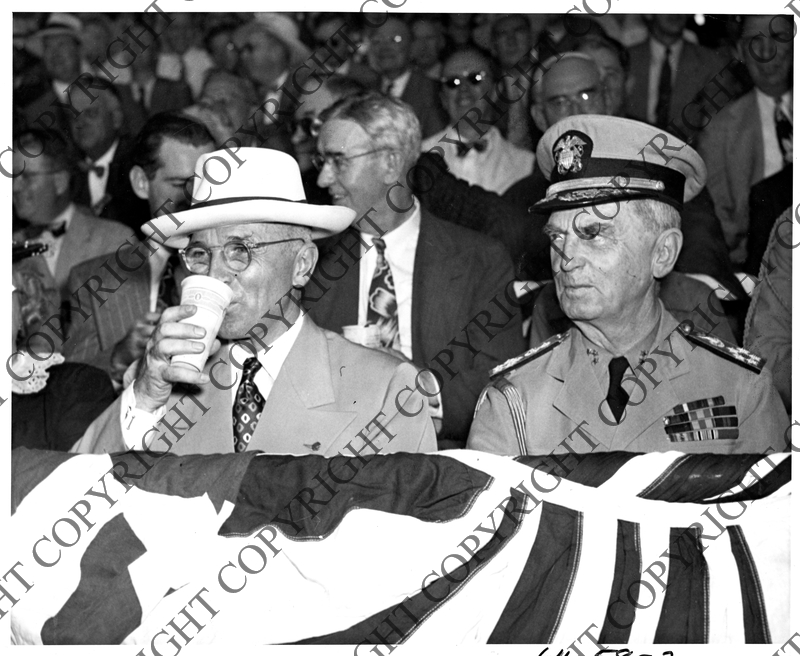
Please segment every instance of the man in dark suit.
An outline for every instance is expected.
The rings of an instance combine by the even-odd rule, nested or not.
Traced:
[[[94,86],[88,92],[77,86],[70,87],[70,101],[77,114],[70,117],[71,134],[74,142],[84,156],[84,160],[78,164],[82,171],[77,177],[76,200],[80,203],[90,206],[97,216],[118,221],[136,230],[148,219],[147,203],[134,195],[128,180],[131,139],[123,133],[124,119],[120,102],[119,91],[116,86],[97,78],[90,78],[85,87]]]
[[[385,94],[403,101],[412,107],[420,123],[422,131],[422,138],[426,138],[442,130],[447,125],[447,116],[440,99],[438,85],[432,80],[411,66],[411,33],[409,27],[401,19],[393,17],[388,19],[383,25],[370,31],[369,36],[370,49],[368,54],[370,65],[381,77],[380,90]]]
[[[115,256],[105,255],[88,260],[72,268],[69,278],[70,294],[91,314],[87,319],[74,315],[65,347],[65,357],[70,361],[87,363],[106,371],[115,383],[122,383],[124,374],[130,364],[142,355],[144,347],[164,307],[176,304],[174,296],[180,278],[184,275],[170,258],[175,252],[164,246],[147,241],[143,243],[120,244]],[[184,192],[184,185],[191,179],[197,159],[215,148],[213,138],[202,125],[185,117],[163,114],[150,120],[143,129],[133,147],[129,183],[138,197],[148,202],[151,217],[161,216],[167,211],[180,211],[189,207],[189,201]],[[105,288],[119,290],[107,297],[89,293],[82,285],[93,276],[99,276]],[[172,279],[177,284],[167,284]]]
[[[692,103],[708,81],[724,70],[727,63],[725,59],[712,50],[686,40],[683,35],[688,16],[680,14],[654,14],[649,23],[650,39],[630,48],[631,60],[630,76],[632,80],[626,106],[628,116],[668,130],[670,123],[696,125],[703,125],[703,104]]]
[[[382,347],[396,351],[420,367],[435,367],[441,394],[440,448],[463,446],[471,421],[475,403],[493,365],[524,350],[518,309],[512,289],[514,277],[510,257],[499,243],[442,221],[425,211],[401,181],[418,157],[420,140],[419,122],[410,106],[393,98],[375,93],[345,99],[322,114],[324,121],[318,139],[316,164],[321,167],[318,183],[329,190],[334,204],[352,208],[360,218],[352,231],[321,245],[322,252],[315,279],[335,280],[323,294],[310,287],[304,299],[312,317],[324,327],[338,331],[347,325],[377,324]]]

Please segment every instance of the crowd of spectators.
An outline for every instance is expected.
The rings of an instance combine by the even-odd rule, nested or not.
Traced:
[[[521,315],[493,345],[492,360],[462,362],[464,391],[444,389],[443,422],[438,422],[440,447],[464,447],[479,391],[489,382],[489,368],[560,331],[561,314],[553,290],[549,240],[542,230],[546,220],[527,209],[544,198],[548,183],[537,165],[536,149],[545,131],[568,116],[595,114],[637,119],[685,141],[700,153],[707,169],[707,185],[681,211],[683,246],[673,272],[662,281],[658,292],[666,308],[680,318],[711,296],[722,320],[704,327],[726,341],[747,346],[767,361],[786,407],[790,409],[790,293],[781,293],[781,302],[764,303],[765,287],[759,289],[760,306],[782,317],[772,321],[749,308],[751,292],[766,275],[789,281],[784,269],[763,266],[764,254],[784,250],[791,237],[775,226],[791,205],[793,125],[792,60],[794,28],[791,16],[608,15],[601,17],[507,14],[394,14],[373,27],[359,14],[301,13],[156,13],[14,14],[13,65],[13,236],[15,243],[42,243],[47,251],[31,256],[15,249],[15,343],[21,377],[49,347],[49,397],[40,389],[15,389],[13,446],[68,449],[99,412],[126,386],[164,307],[174,305],[183,267],[176,254],[154,246],[140,229],[156,215],[188,208],[196,158],[218,148],[260,147],[284,151],[298,161],[308,202],[319,205],[342,204],[349,182],[332,172],[318,137],[329,147],[363,135],[340,131],[348,100],[374,91],[408,104],[419,121],[427,180],[418,180],[424,234],[437,243],[423,264],[446,286],[447,272],[433,267],[453,254],[483,268],[481,283],[507,273],[525,284]],[[480,307],[467,301],[462,308],[440,304],[438,322],[454,336]],[[135,273],[113,270],[104,262],[122,247],[126,259],[148,259]],[[122,278],[138,279],[106,305],[96,290],[116,287]],[[420,367],[445,344],[436,344],[423,356],[410,346],[403,355]],[[440,329],[424,323],[409,330],[416,346]],[[382,117],[349,117],[373,137]],[[91,408],[68,401],[89,389],[98,389]],[[762,342],[752,324],[781,327]],[[405,161],[395,180],[413,179],[413,162]],[[48,412],[72,416],[58,428]],[[480,286],[459,288],[458,294],[478,293]],[[18,397],[38,393],[36,404]]]

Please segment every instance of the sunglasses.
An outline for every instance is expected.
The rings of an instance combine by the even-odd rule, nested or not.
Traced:
[[[292,128],[293,132],[299,128],[302,132],[311,137],[315,138],[318,136],[323,123],[318,117],[306,116],[292,121]]]
[[[487,73],[484,71],[479,71],[475,72],[471,72],[462,76],[456,76],[444,77],[440,79],[441,84],[448,89],[455,89],[466,82],[468,82],[473,86],[477,86],[486,79]]]

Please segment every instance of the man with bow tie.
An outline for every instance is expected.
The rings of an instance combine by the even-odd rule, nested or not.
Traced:
[[[128,180],[131,139],[128,134],[118,88],[102,79],[83,76],[80,84],[73,84],[69,89],[70,102],[75,111],[70,117],[70,129],[73,140],[83,156],[78,165],[80,172],[77,178],[76,200],[90,207],[97,216],[121,222],[135,230],[148,219],[148,204],[134,195]]]
[[[422,150],[427,152],[433,149],[441,150],[451,173],[458,178],[501,195],[514,184],[532,173],[535,157],[531,151],[516,146],[502,136],[499,129],[493,125],[487,129],[474,122],[477,111],[491,121],[492,111],[482,97],[493,89],[494,80],[490,60],[474,48],[467,48],[454,53],[444,62],[441,80],[441,97],[449,118],[448,127],[422,142]],[[464,115],[470,112],[473,120]]]
[[[43,257],[30,258],[24,262],[26,266],[38,267],[59,291],[63,302],[69,298],[67,283],[69,272],[74,265],[101,254],[113,251],[128,238],[132,236],[132,231],[120,223],[95,217],[88,209],[73,202],[71,191],[71,181],[75,167],[69,146],[60,134],[52,131],[30,130],[22,133],[15,139],[13,153],[13,208],[18,218],[28,222],[28,227],[14,235],[15,240],[32,239],[46,243],[49,248]]]

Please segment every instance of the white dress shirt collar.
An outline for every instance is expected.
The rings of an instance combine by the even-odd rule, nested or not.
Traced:
[[[62,222],[67,229],[72,221],[75,207],[74,203],[70,202],[67,207],[52,220],[48,223],[48,228],[57,228]]]
[[[411,68],[409,68],[399,76],[391,80],[391,96],[395,98],[400,98],[403,94],[411,76]],[[384,77],[384,82],[387,80]]]
[[[119,144],[119,139],[115,139],[109,149],[95,161],[92,163],[96,166],[103,166],[107,169],[113,159]]]
[[[282,334],[271,344],[269,350],[258,352],[257,357],[264,370],[269,374],[274,382],[277,378],[279,373],[301,330],[305,316],[301,314],[289,330]],[[231,349],[231,361],[242,363],[253,355],[251,350],[237,343]]]

